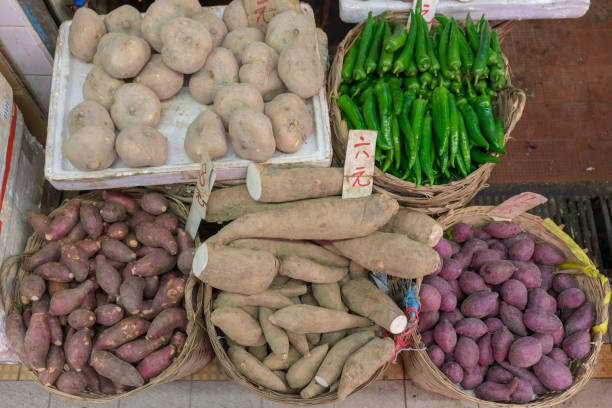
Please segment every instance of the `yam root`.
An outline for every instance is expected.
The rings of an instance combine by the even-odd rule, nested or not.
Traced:
[[[364,345],[374,338],[374,331],[363,331],[348,336],[336,343],[329,351],[316,372],[315,381],[322,386],[327,387],[340,378],[346,360]]]
[[[409,238],[427,245],[433,248],[441,240],[444,231],[442,227],[432,218],[420,212],[408,208],[402,207],[380,231],[397,233],[405,235]]]
[[[305,333],[297,333],[289,330],[285,330],[289,341],[292,346],[302,355],[310,355],[310,346]]]
[[[260,306],[268,308],[277,309],[293,305],[294,303],[287,297],[273,290],[265,290],[267,291],[252,295],[244,295],[227,292],[220,292],[213,304],[213,308],[217,308],[223,306],[233,306],[237,307],[248,306]]]
[[[311,287],[312,293],[318,304],[323,307],[334,310],[342,311],[346,312],[348,310],[344,304],[341,296],[339,283],[313,283]]]
[[[212,324],[218,327],[231,339],[237,343],[244,346],[260,346],[266,343],[262,330],[258,322],[246,312],[239,308],[224,306],[214,310],[211,315]]]
[[[274,325],[267,319],[274,313],[272,309],[265,307],[258,307],[259,321],[265,339],[273,353],[279,356],[282,360],[286,360],[289,352],[289,341],[287,335],[284,330]]]
[[[308,282],[319,283],[335,283],[342,279],[348,272],[348,268],[344,267],[335,267],[322,265],[308,259],[295,256],[282,257],[279,272],[280,276],[288,276],[292,278]]]
[[[266,366],[245,350],[239,347],[231,346],[228,350],[228,354],[232,362],[238,370],[240,372],[255,383],[272,390],[280,392],[284,392],[288,391],[287,385]]]
[[[285,329],[298,333],[323,333],[357,327],[362,327],[370,325],[371,321],[365,318],[347,313],[309,305],[294,305],[276,311],[269,319],[272,323]]]
[[[257,250],[264,250],[271,253],[276,257],[291,256],[296,256],[308,259],[323,265],[339,267],[346,267],[350,264],[348,259],[337,255],[320,246],[304,241],[273,240],[271,239],[239,239],[229,245],[236,248],[243,248]]]
[[[318,346],[312,349],[310,355],[304,356],[290,367],[287,373],[286,380],[287,378],[287,383],[291,388],[298,389],[304,388],[315,376],[317,371],[328,351],[328,345],[324,345]]]

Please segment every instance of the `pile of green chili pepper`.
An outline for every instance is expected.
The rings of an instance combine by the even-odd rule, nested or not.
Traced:
[[[418,186],[426,183],[431,185],[442,184],[465,177],[482,163],[500,161],[491,152],[504,154],[503,143],[504,131],[499,119],[493,115],[491,100],[506,84],[506,70],[497,34],[483,17],[475,25],[468,13],[464,28],[453,19],[435,16],[439,23],[431,36],[421,12],[421,0],[411,15],[409,28],[385,19],[385,13],[375,19],[370,13],[361,34],[345,55],[337,102],[350,129],[370,129],[378,131],[376,151],[376,164],[382,171],[413,182]]]

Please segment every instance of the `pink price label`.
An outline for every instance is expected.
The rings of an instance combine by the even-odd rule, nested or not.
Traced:
[[[547,198],[539,194],[531,192],[524,192],[514,196],[505,201],[488,212],[488,216],[499,218],[508,219],[510,220],[527,211],[543,203],[547,202]]]

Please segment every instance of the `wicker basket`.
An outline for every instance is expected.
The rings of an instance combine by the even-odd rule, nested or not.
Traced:
[[[482,165],[463,179],[442,185],[416,187],[414,183],[402,180],[388,173],[383,173],[376,166],[374,174],[374,190],[380,192],[384,190],[403,205],[415,208],[430,214],[439,214],[465,205],[482,189],[486,187],[486,183],[494,167],[495,163],[487,163]],[[336,99],[341,81],[341,71],[345,54],[360,34],[366,23],[362,22],[350,30],[338,47],[328,77],[328,101],[333,131],[332,144],[335,157],[342,165],[344,161],[348,131],[347,124],[342,118]],[[504,144],[510,139],[510,135],[520,118],[524,108],[526,97],[523,91],[511,85],[510,67],[505,56],[507,86],[498,93],[498,97],[492,101],[496,116],[500,118],[505,131]],[[409,10],[398,12],[387,12],[387,19],[405,24],[409,15]],[[509,32],[510,24],[502,23],[496,27],[501,41]]]
[[[608,302],[604,299],[609,298],[610,287],[606,277],[601,276],[582,252],[582,260],[575,254],[581,251],[577,245],[561,239],[545,226],[550,220],[543,221],[540,217],[529,214],[523,214],[513,219],[522,229],[535,235],[538,239],[552,244],[561,249],[571,263],[582,266],[587,273],[578,268],[564,271],[575,273],[580,287],[586,294],[586,299],[592,301],[596,308],[596,322],[597,332],[592,337],[592,347],[588,356],[580,360],[573,360],[570,366],[574,380],[573,386],[562,392],[553,392],[540,395],[530,403],[524,404],[497,403],[474,398],[473,393],[464,391],[449,380],[431,361],[418,332],[413,335],[412,347],[418,351],[411,351],[403,355],[406,374],[417,384],[423,388],[454,399],[466,400],[493,407],[545,407],[560,404],[574,395],[585,385],[592,376],[602,344],[603,330],[598,330],[607,324],[608,314]],[[459,222],[463,222],[473,225],[481,225],[492,220],[487,214],[493,207],[489,206],[475,206],[451,212],[439,220],[440,224],[446,229]],[[574,252],[568,245],[575,245]],[[558,228],[553,224],[552,228]]]
[[[90,402],[106,402],[134,394],[157,385],[177,380],[200,370],[212,359],[212,353],[209,341],[207,340],[202,317],[202,309],[204,294],[204,286],[192,274],[186,282],[185,295],[185,304],[188,321],[186,342],[182,351],[165,371],[142,386],[126,392],[110,395],[86,391],[76,395],[65,393],[54,387],[45,386],[39,382],[46,390],[63,397]],[[23,307],[17,289],[17,283],[29,273],[18,265],[30,255],[38,251],[47,242],[37,232],[28,238],[24,252],[9,258],[4,262],[0,271],[0,280],[2,295],[2,301],[5,313],[8,314],[14,311],[21,312]],[[184,223],[188,215],[188,210],[177,196],[165,194],[170,204],[170,211]],[[84,203],[94,203],[102,201],[102,191],[95,191],[77,197]],[[140,188],[120,190],[137,199],[149,190]],[[67,203],[63,204],[51,213],[51,217],[56,216]],[[200,239],[196,238],[196,246]],[[18,266],[17,273],[13,271]]]
[[[217,331],[216,327],[212,324],[211,319],[213,300],[213,288],[206,284],[204,299],[204,314],[206,326],[206,330],[215,354],[225,374],[237,383],[243,386],[252,392],[268,400],[285,404],[308,406],[323,404],[330,404],[337,401],[337,393],[335,390],[331,392],[327,392],[310,399],[302,399],[299,394],[287,394],[274,391],[265,388],[253,382],[238,371],[230,359],[222,342],[222,336]],[[366,382],[360,385],[353,393],[357,393],[372,384],[387,367],[389,365],[385,364]]]

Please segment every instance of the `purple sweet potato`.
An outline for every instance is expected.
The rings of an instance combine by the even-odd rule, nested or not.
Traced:
[[[558,295],[557,300],[557,304],[560,309],[574,309],[580,306],[585,300],[585,295],[583,291],[579,288],[573,287],[575,288],[569,288],[564,290]]]
[[[479,359],[478,363],[482,366],[487,366],[491,364],[495,361],[492,347],[491,343],[492,337],[491,333],[488,333],[482,336],[478,342],[479,354]]]
[[[472,227],[472,233],[473,237],[478,239],[485,240],[490,239],[491,235],[487,232],[485,231],[483,227]]]
[[[126,208],[120,203],[114,202],[105,202],[103,206],[100,210],[101,215],[103,220],[108,223],[113,223],[122,221],[126,218],[127,212]]]
[[[170,333],[166,333],[165,335],[150,340],[145,338],[141,338],[122,345],[115,350],[115,354],[124,361],[131,363],[136,363],[164,345],[169,341]]]
[[[505,360],[507,356],[510,346],[514,340],[514,337],[508,328],[503,326],[495,332],[492,336],[491,340],[491,344],[495,361],[499,363]]]
[[[12,350],[21,358],[25,355],[24,350],[24,343],[26,332],[26,326],[23,319],[22,315],[18,313],[12,312],[6,318],[6,325],[5,330],[9,346],[11,350]]]
[[[112,349],[120,346],[139,337],[149,329],[150,323],[147,321],[136,316],[130,316],[120,321],[114,325],[102,331],[98,336],[93,347],[94,350]],[[102,376],[104,374],[98,371]]]
[[[425,346],[429,346],[434,343],[433,330],[428,330],[422,333],[421,334],[421,339]]]
[[[565,365],[569,364],[568,363],[568,357],[564,350],[560,348],[554,347],[547,355],[548,357],[561,363]]]
[[[492,261],[482,264],[479,270],[480,275],[481,275],[486,283],[492,285],[496,285],[501,284],[509,279],[515,272],[518,268],[511,262],[506,260],[498,260],[496,261]]]
[[[114,304],[109,303],[100,306],[96,308],[95,313],[97,323],[104,326],[111,326],[115,324],[121,320],[124,316],[124,312],[122,308]]]
[[[192,238],[181,228],[177,228],[177,231],[176,236],[179,252],[183,252],[187,249],[193,248],[196,246],[195,245]]]
[[[177,265],[178,269],[186,275],[188,275],[192,268],[193,261],[195,254],[195,248],[191,248],[183,251],[179,254],[177,261]]]
[[[590,329],[594,325],[595,321],[596,313],[595,308],[592,302],[586,301],[574,312],[569,316],[565,322],[565,333],[568,335],[573,333],[577,331]]]
[[[482,318],[496,314],[499,307],[499,295],[497,292],[483,291],[479,291],[471,294],[462,302],[460,310],[465,316]]]
[[[522,368],[513,366],[506,361],[499,363],[503,368],[515,375],[517,379],[519,378],[525,380],[530,383],[535,393],[540,394],[546,392],[546,390],[540,381],[533,372],[529,369]]]
[[[142,309],[141,313],[138,315],[142,318],[149,321],[154,319],[161,310],[161,309],[155,307],[153,303],[153,300],[144,300],[143,302]]]
[[[456,323],[464,318],[463,314],[457,309],[453,309],[455,310],[448,312],[444,312],[440,314],[440,320],[447,320],[454,326]]]
[[[499,383],[507,383],[511,381],[514,377],[514,375],[505,369],[498,365],[493,365],[487,370],[486,379],[488,381]]]
[[[144,295],[145,279],[137,276],[132,276],[123,282],[120,287],[120,295],[119,300],[124,309],[130,314],[137,315],[142,311],[142,304]]]
[[[479,385],[484,381],[484,374],[487,372],[487,367],[477,366],[468,370],[464,370],[464,374],[463,379],[461,383],[461,387],[466,390],[471,390],[475,388]]]
[[[553,346],[556,347],[560,347],[565,336],[565,329],[564,327],[560,327],[559,329],[552,333],[551,334],[551,335],[553,339]]]
[[[154,215],[159,215],[167,211],[169,207],[168,201],[161,193],[151,192],[144,195],[141,200],[141,208],[148,213]]]
[[[186,282],[184,277],[180,277],[171,273],[163,276],[160,282],[160,285],[158,291],[153,300],[153,308],[156,310],[160,310],[178,305],[181,300],[183,299],[185,291],[185,286]]]
[[[79,221],[72,229],[64,239],[64,241],[71,243],[74,243],[83,239],[87,236],[87,234],[83,227],[81,223]]]
[[[520,281],[516,279],[508,279],[502,286],[500,292],[502,299],[509,304],[521,310],[522,310],[526,307],[528,300],[528,293],[527,289],[524,284]]]
[[[518,383],[517,379],[513,379],[507,384],[491,382],[492,381],[487,381],[479,385],[475,390],[475,395],[479,398],[489,401],[497,402],[502,401],[508,401],[517,388],[518,387]]]
[[[524,314],[523,319],[526,327],[535,332],[540,333],[546,333],[551,334],[559,330],[563,325],[560,319],[555,314],[536,309],[527,309]]]
[[[459,262],[451,258],[445,259],[441,270],[439,276],[447,280],[453,280],[458,278],[462,271],[462,267]]]
[[[434,344],[431,345],[427,347],[427,352],[432,362],[436,367],[440,368],[444,362],[444,353],[440,347]]]
[[[135,228],[136,236],[141,243],[146,246],[158,248],[162,248],[172,255],[176,255],[178,251],[178,248],[176,240],[172,233],[165,228],[152,222],[139,224]]]
[[[79,210],[81,201],[76,198],[69,201],[62,210],[49,224],[47,232],[45,234],[45,239],[48,241],[60,239],[70,232],[70,230],[79,222]]]
[[[80,308],[73,311],[69,314],[68,319],[68,324],[75,329],[79,330],[93,326],[96,322],[96,315],[92,311],[85,309]]]
[[[187,322],[185,310],[183,308],[173,307],[164,310],[157,315],[151,324],[147,332],[146,338],[151,339],[161,336],[168,331],[170,331],[183,326]]]
[[[479,358],[479,350],[478,346],[475,341],[471,338],[464,336],[460,336],[457,341],[454,351],[454,357],[457,362],[465,369],[470,369],[474,367],[478,364]]]
[[[109,379],[100,375],[99,374],[100,384],[100,391],[104,394],[108,395],[112,395],[117,393],[120,392],[115,386],[113,382]]]
[[[521,231],[520,227],[516,224],[506,221],[493,221],[483,227],[484,231],[491,235],[493,238],[504,239],[510,238],[520,233]]]
[[[61,346],[63,343],[63,330],[59,320],[56,316],[47,315],[47,323],[49,328],[50,338],[51,343],[57,346]]]
[[[48,243],[37,252],[29,257],[23,262],[23,266],[26,271],[32,271],[44,264],[51,262],[55,262],[59,260],[61,255],[61,242],[57,241]]]
[[[158,292],[160,281],[158,276],[151,276],[145,278],[144,297],[144,298],[148,299],[152,299],[156,294]]]
[[[547,388],[553,391],[562,391],[570,387],[573,381],[571,372],[567,366],[546,356],[542,356],[539,362],[533,366],[534,373],[543,385]]]
[[[26,216],[29,223],[32,227],[35,232],[44,237],[48,231],[50,222],[48,216],[41,213],[30,210],[26,210]]]
[[[484,264],[488,262],[502,260],[502,255],[500,252],[493,249],[483,249],[475,252],[472,259],[470,266],[476,269],[478,269]]]
[[[540,288],[534,288],[529,291],[527,309],[534,309],[544,311],[550,313],[555,313],[557,308],[557,302],[555,298],[547,293],[544,289]]]
[[[440,311],[451,311],[456,308],[457,302],[457,296],[453,293],[453,289],[447,281],[441,277],[429,275],[424,278],[423,282],[436,288],[441,296]]]
[[[527,330],[523,321],[523,313],[517,308],[507,303],[502,301],[500,306],[499,315],[502,321],[508,328],[513,333],[519,336],[527,336]]]
[[[146,357],[138,364],[137,369],[144,379],[147,381],[161,374],[173,361],[176,355],[176,351],[173,345],[169,345],[161,349],[150,354]]]
[[[489,333],[493,333],[497,330],[503,326],[503,323],[499,318],[495,317],[490,317],[484,320],[484,321],[488,328]]]
[[[419,316],[418,328],[420,332],[424,332],[434,327],[438,321],[440,317],[440,313],[437,311],[433,312],[428,312],[420,313]]]
[[[56,293],[51,297],[50,301],[49,312],[53,315],[66,315],[78,308],[81,303],[88,293],[96,289],[96,284],[90,280],[86,280],[78,286],[76,288],[64,290]]]
[[[112,202],[122,204],[125,208],[128,213],[133,214],[139,211],[140,208],[135,200],[128,196],[119,192],[112,190],[105,190],[102,194],[104,200],[108,202]]]
[[[512,401],[518,403],[528,403],[534,399],[534,393],[532,385],[526,380],[516,377],[517,386],[514,392],[512,393],[511,398]]]
[[[467,253],[471,256],[475,253],[481,250],[485,250],[488,249],[488,245],[485,240],[480,239],[476,238],[474,238],[465,242],[463,245],[461,252]]]
[[[56,383],[57,378],[61,375],[65,362],[64,353],[61,347],[55,346],[57,345],[52,345],[47,356],[46,364],[46,368],[42,371],[38,373],[39,380],[43,385],[47,386],[51,386]]]
[[[129,228],[127,224],[123,222],[117,222],[110,225],[106,231],[106,235],[113,239],[122,240],[127,236],[129,232]]]
[[[64,282],[69,282],[73,280],[74,274],[64,265],[58,262],[48,262],[39,266],[34,269],[34,273],[42,277],[47,280],[51,281]]]
[[[540,265],[537,265],[541,272],[542,281],[540,287],[545,290],[547,291],[552,288],[553,274],[556,268],[553,266],[548,265],[544,265],[538,264]]]
[[[531,239],[525,239],[515,242],[508,250],[508,254],[509,258],[513,260],[524,261],[528,261],[532,256],[534,252],[535,246],[535,242]]]
[[[490,290],[486,284],[481,276],[475,272],[471,270],[466,270],[461,273],[458,282],[462,292],[469,296],[473,293],[479,291],[486,291]]]
[[[457,254],[461,249],[461,245],[453,241],[449,241],[449,245],[451,246],[451,256]]]
[[[64,347],[66,361],[73,370],[78,371],[82,370],[83,366],[87,364],[92,348],[92,331],[88,329],[82,329],[77,331],[68,338]]]
[[[453,326],[447,320],[443,320],[438,323],[434,329],[434,339],[436,343],[444,352],[448,354],[452,354],[457,343],[457,335],[455,330]]]
[[[532,366],[538,362],[542,356],[542,347],[540,341],[534,337],[526,336],[527,337],[522,337],[514,341],[510,347],[508,354],[508,360],[513,366],[526,368]]]
[[[531,336],[536,339],[540,342],[542,349],[542,353],[544,354],[548,354],[553,348],[553,338],[551,334],[537,333],[535,333]]]
[[[455,242],[460,243],[464,242],[470,238],[471,234],[471,225],[464,223],[459,223],[454,225],[451,232],[452,240]]]
[[[470,265],[472,257],[472,253],[470,253],[463,251],[461,251],[456,254],[453,255],[450,259],[454,260],[458,264],[461,269],[462,270],[466,268]]]
[[[162,226],[167,229],[174,234],[176,234],[178,226],[178,218],[174,214],[170,213],[164,213],[155,217],[154,223]]]
[[[28,274],[23,277],[19,282],[19,291],[21,302],[26,305],[32,301],[36,301],[40,299],[46,290],[46,286],[45,282],[39,275],[33,274]]]
[[[116,383],[122,384],[128,386],[135,387],[139,387],[144,384],[144,380],[136,368],[130,364],[122,360],[118,357],[107,351],[99,350],[94,350],[91,355],[90,364],[98,374],[111,380]]]
[[[483,336],[488,330],[487,325],[480,319],[469,317],[470,318],[465,318],[459,321],[455,324],[455,329],[457,334],[471,338],[476,340]]]
[[[30,363],[32,369],[39,372],[45,369],[47,356],[50,346],[50,333],[47,321],[47,315],[44,313],[33,313],[30,319],[30,322],[24,338],[24,349],[27,361]]]
[[[492,239],[487,241],[489,249],[491,249],[499,252],[502,258],[502,259],[506,259],[508,256],[507,250],[505,246],[504,246],[502,242],[496,239]]]
[[[87,254],[80,248],[74,244],[65,244],[67,245],[62,245],[60,262],[67,266],[74,276],[75,280],[81,282],[85,280],[89,273],[89,264]]]
[[[442,365],[441,370],[447,377],[451,382],[456,383],[460,383],[463,379],[463,368],[456,362],[447,362]]]
[[[521,241],[526,239],[534,241],[536,237],[532,234],[528,232],[523,231],[518,234],[512,237],[508,238],[502,240],[503,244],[508,248],[511,248],[516,242]]]
[[[588,330],[580,330],[574,332],[566,337],[563,341],[562,345],[563,349],[567,356],[573,359],[581,359],[585,357],[589,354],[591,347],[591,338],[590,334]]]
[[[440,292],[433,286],[425,283],[421,285],[419,293],[421,305],[420,312],[432,312],[440,310],[441,298]]]
[[[513,278],[521,281],[528,289],[540,287],[542,280],[541,272],[538,267],[534,263],[530,262],[516,261],[511,261],[517,268],[513,276]]]
[[[176,355],[180,355],[182,351],[187,340],[187,335],[184,333],[180,331],[175,331],[171,337],[169,345],[170,344],[174,346],[176,350]]]
[[[102,242],[102,252],[108,259],[113,260],[120,262],[125,263],[132,261],[136,258],[136,254],[127,246],[122,242],[118,240],[114,239],[104,239]]]
[[[578,287],[578,283],[576,279],[573,275],[562,273],[558,273],[553,276],[552,287],[555,292],[560,293],[565,290],[570,288],[574,288]]]
[[[565,256],[561,250],[554,246],[550,244],[546,243],[539,243],[535,245],[533,256],[534,261],[539,264],[550,265],[556,265],[565,262]]]
[[[166,250],[159,248],[154,248],[151,252],[146,255],[132,264],[131,274],[144,277],[163,274],[173,269],[176,265],[177,257],[169,254]]]
[[[86,389],[87,385],[87,380],[84,374],[80,372],[72,371],[67,371],[62,373],[56,381],[56,385],[57,389],[61,391],[66,393],[75,395],[80,393]]]
[[[439,242],[434,246],[434,250],[439,254],[440,258],[444,259],[445,258],[449,258],[452,254],[452,248],[449,242],[449,241],[444,238],[441,238]]]
[[[104,255],[97,255],[95,260],[96,264],[96,279],[101,288],[114,300],[119,297],[119,291],[122,280],[119,273],[108,261]]]
[[[86,203],[81,206],[80,211],[80,218],[81,224],[83,228],[92,240],[96,240],[102,235],[103,229],[103,222],[102,218],[100,214],[100,210],[94,204]]]

